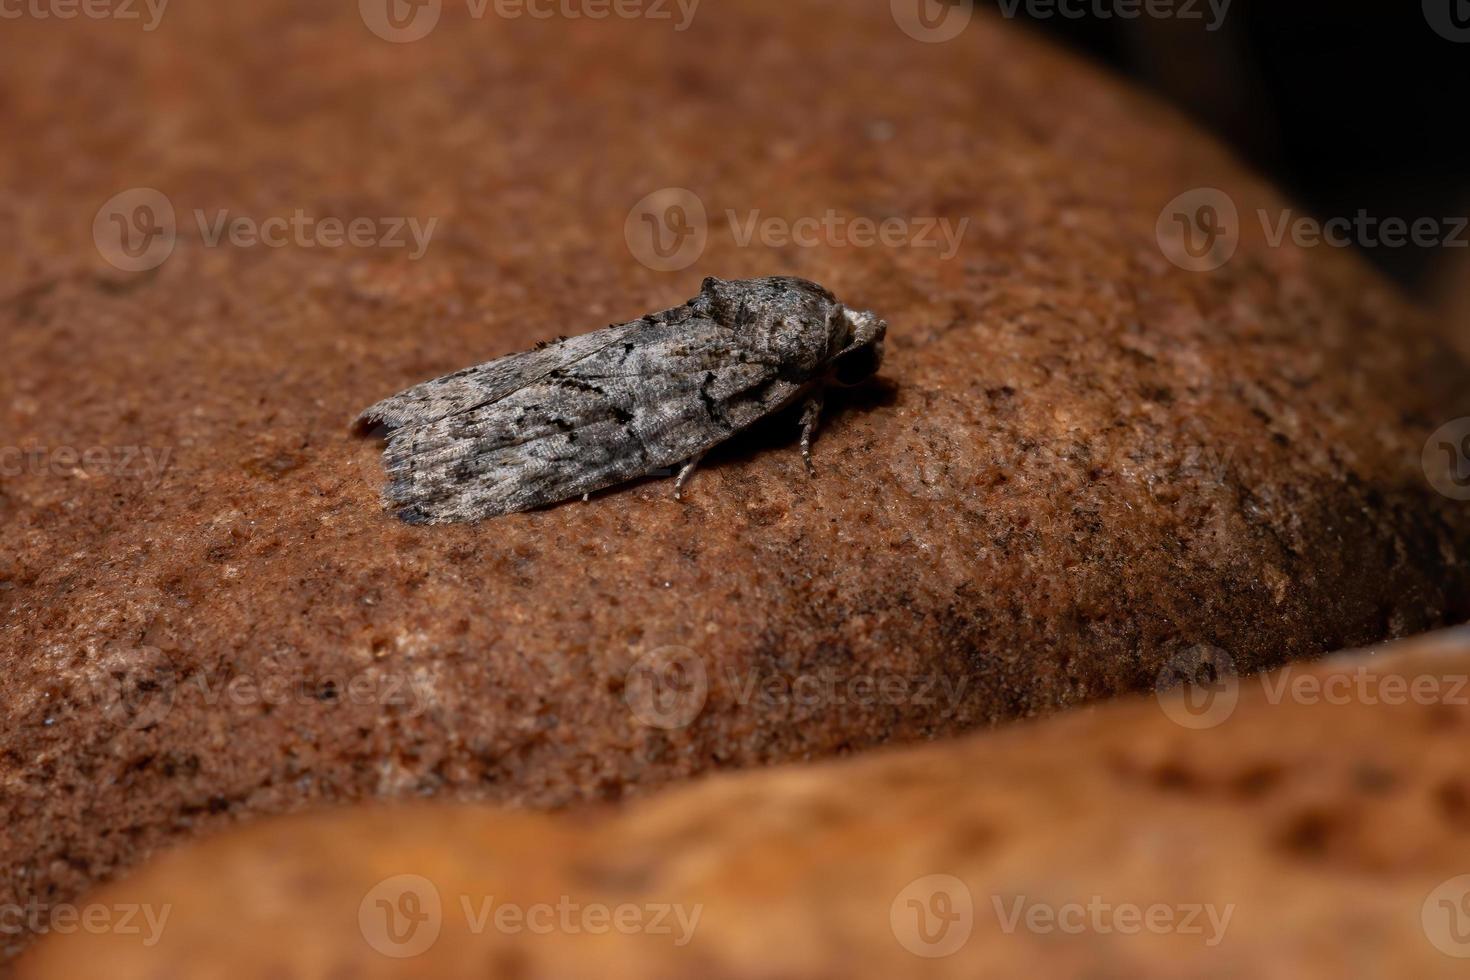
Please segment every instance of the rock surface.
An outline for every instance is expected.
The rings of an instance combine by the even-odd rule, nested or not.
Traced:
[[[1001,22],[979,17],[952,41],[924,44],[899,29],[889,6],[767,0],[699,6],[693,22],[483,16],[451,2],[430,35],[409,44],[374,37],[352,3],[173,4],[154,32],[123,20],[8,21],[0,125],[12,140],[0,165],[0,320],[8,366],[0,377],[5,472],[0,487],[0,903],[61,902],[171,840],[259,814],[358,798],[469,797],[542,805],[618,797],[692,775],[945,734],[1148,686],[1174,657],[1203,643],[1226,649],[1243,672],[1465,618],[1470,511],[1429,489],[1418,460],[1427,435],[1445,420],[1470,414],[1470,373],[1396,296],[1350,256],[1271,247],[1249,225],[1232,260],[1208,274],[1176,267],[1155,238],[1164,205],[1200,185],[1226,188],[1243,217],[1283,202],[1172,113]],[[833,403],[806,480],[789,418],[762,427],[709,459],[680,502],[657,480],[476,526],[408,528],[381,512],[379,446],[347,435],[357,411],[408,384],[507,352],[684,301],[704,276],[807,276],[891,323],[883,383]],[[334,245],[322,219],[357,220],[410,246]],[[703,253],[685,268],[668,223],[699,225],[693,201],[666,188],[692,191],[706,216]],[[421,257],[397,221],[437,222]],[[963,232],[950,255],[939,227]]]
[[[87,905],[149,910],[162,929],[124,934],[54,936],[37,946],[21,977],[66,978],[104,961],[114,977],[557,977],[1222,977],[1463,976],[1470,940],[1470,764],[1462,748],[1470,728],[1470,628],[1245,680],[1228,676],[1189,711],[1181,694],[1136,699],[931,746],[883,750],[858,759],[723,776],[644,800],[572,815],[531,815],[472,805],[365,808],[271,820],[171,854],[92,896]]]

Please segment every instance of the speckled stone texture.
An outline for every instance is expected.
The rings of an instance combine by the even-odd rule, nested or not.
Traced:
[[[10,20],[0,78],[0,222],[0,431],[10,452],[0,491],[0,902],[62,901],[171,840],[256,815],[361,798],[447,796],[546,805],[617,797],[697,774],[931,737],[1151,685],[1162,664],[1197,643],[1223,647],[1245,671],[1465,618],[1470,510],[1429,490],[1418,462],[1428,432],[1470,409],[1470,371],[1363,265],[1342,254],[1268,247],[1257,232],[1215,273],[1177,269],[1159,250],[1154,225],[1166,201],[1199,184],[1227,188],[1244,215],[1282,202],[1170,111],[1000,22],[978,17],[955,41],[921,44],[896,27],[888,5],[757,0],[702,5],[685,32],[669,21],[474,18],[453,2],[428,38],[396,45],[371,34],[350,1],[171,4],[156,31],[118,20]],[[708,458],[680,504],[658,480],[477,526],[412,529],[381,512],[379,445],[347,434],[355,412],[408,384],[532,344],[683,302],[705,276],[803,275],[891,323],[882,383],[832,402],[808,482],[788,417]],[[438,220],[427,254],[373,247],[209,245],[196,219],[293,217]],[[840,218],[969,220],[959,251],[830,240],[813,248],[738,239],[754,213],[782,220]],[[160,190],[176,211],[177,248],[155,271],[129,274],[106,263],[92,239],[100,206],[138,186]],[[709,215],[708,247],[687,269],[656,272],[624,238],[631,208],[666,186],[693,190]],[[630,666],[686,657],[670,707],[704,675],[708,694],[688,724],[662,728],[628,709]],[[124,452],[134,446],[168,456],[157,472]]]
[[[734,978],[1051,977],[1462,977],[1470,943],[1470,764],[1463,749],[1470,722],[1470,631],[1462,631],[1241,681],[1198,729],[1175,723],[1179,701],[1142,698],[937,745],[879,751],[865,758],[726,776],[598,813],[529,816],[476,806],[360,809],[269,821],[174,853],[90,897],[90,905],[171,910],[158,933],[56,936],[37,946],[21,977],[67,979],[90,963],[106,963],[115,978],[484,977]],[[646,932],[594,934],[591,908],[637,908]],[[401,910],[410,891],[421,899],[417,924],[400,919],[390,936],[378,898]],[[650,905],[683,909],[686,928],[657,933]],[[537,905],[570,909],[537,934]],[[910,898],[931,912],[921,934]]]

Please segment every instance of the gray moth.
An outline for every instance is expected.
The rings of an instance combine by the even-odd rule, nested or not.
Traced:
[[[681,306],[506,356],[417,385],[367,408],[356,421],[360,432],[381,425],[386,431],[387,504],[407,523],[441,523],[471,521],[559,502],[679,465],[675,497],[704,452],[760,419],[797,402],[803,403],[801,451],[810,473],[810,445],[827,385],[855,385],[877,372],[887,324],[873,313],[846,309],[825,287],[799,278],[777,276],[744,280],[704,279],[699,295]]]

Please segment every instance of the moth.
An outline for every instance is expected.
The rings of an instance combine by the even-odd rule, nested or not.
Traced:
[[[743,280],[704,279],[698,296],[674,308],[500,358],[417,385],[371,406],[357,418],[358,431],[385,428],[386,503],[407,523],[469,522],[555,503],[677,466],[676,499],[704,453],[758,420],[801,401],[801,453],[810,475],[812,439],[828,385],[856,385],[874,374],[881,363],[886,323],[873,313],[845,308],[825,287],[799,278],[777,276]]]

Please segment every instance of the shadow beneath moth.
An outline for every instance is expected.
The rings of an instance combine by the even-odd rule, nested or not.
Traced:
[[[887,324],[873,313],[847,309],[824,287],[804,279],[777,276],[743,280],[704,279],[699,295],[684,305],[507,356],[411,387],[366,409],[357,420],[358,432],[385,426],[386,501],[402,520],[412,523],[466,522],[559,502],[680,465],[675,497],[704,453],[753,423],[799,401],[803,404],[801,451],[810,474],[810,445],[828,385],[855,385],[877,373]]]

